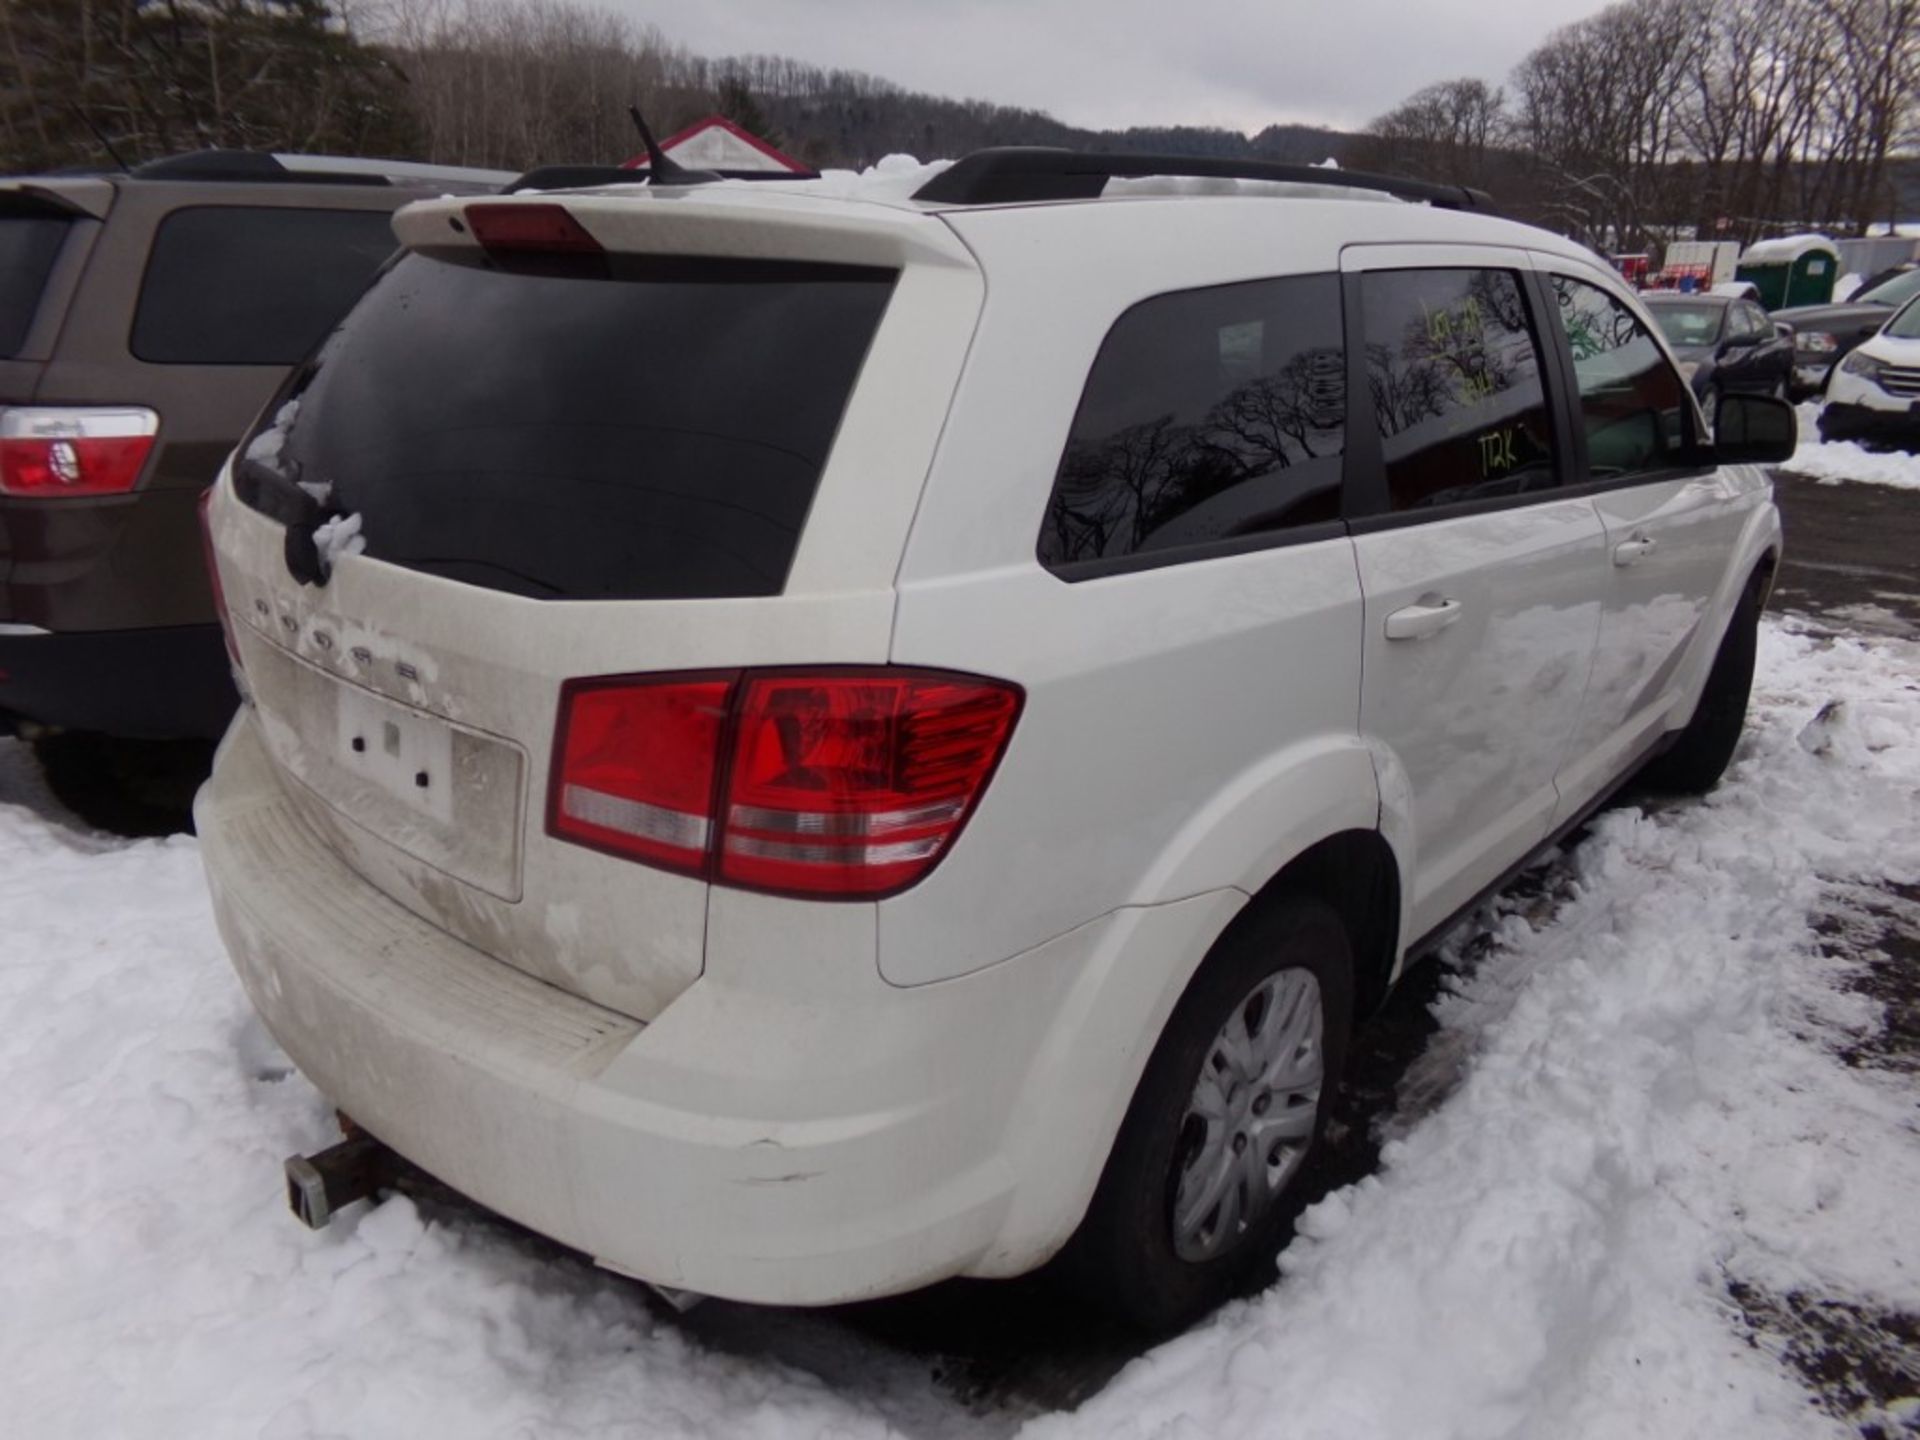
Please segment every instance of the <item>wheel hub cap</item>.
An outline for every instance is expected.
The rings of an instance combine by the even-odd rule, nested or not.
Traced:
[[[1206,1054],[1181,1124],[1171,1221],[1177,1255],[1188,1262],[1209,1261],[1228,1250],[1264,1217],[1300,1167],[1314,1132],[1324,1075],[1322,1002],[1316,977],[1305,969],[1286,969],[1265,978],[1231,1011]]]

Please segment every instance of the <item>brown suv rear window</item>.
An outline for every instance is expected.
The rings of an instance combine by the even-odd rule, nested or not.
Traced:
[[[409,254],[381,278],[287,392],[298,405],[275,404],[285,428],[248,443],[239,493],[257,499],[244,470],[261,464],[322,494],[334,511],[360,515],[370,556],[477,585],[540,598],[686,598],[771,595],[781,590],[843,410],[893,289],[894,272],[836,266],[614,258],[611,274],[520,273]]]
[[[134,357],[152,364],[291,365],[310,355],[395,249],[389,212],[278,207],[200,206],[180,210],[163,219],[155,236],[133,324],[130,345]]]

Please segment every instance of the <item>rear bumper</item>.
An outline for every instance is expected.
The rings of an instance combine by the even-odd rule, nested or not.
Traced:
[[[959,980],[904,989],[885,984],[869,955],[848,955],[848,977],[831,996],[703,976],[646,1025],[540,982],[465,945],[400,906],[348,870],[286,802],[249,712],[230,732],[195,811],[220,929],[244,986],[273,1034],[322,1092],[400,1154],[492,1209],[639,1278],[734,1300],[820,1305],[909,1289],[960,1273],[1013,1274],[1043,1261],[1077,1225],[1156,1027],[1151,1013],[1122,1017],[1133,1043],[1116,1045],[1106,1014],[1112,933],[1141,930],[1124,918],[1097,922],[1025,956]]]
[[[94,731],[126,737],[157,739],[218,737],[229,722],[238,703],[220,627],[216,624],[99,632],[32,632],[23,627],[0,626],[0,718],[0,726],[12,730],[23,720],[54,728]]]
[[[1828,441],[1857,441],[1868,445],[1920,451],[1920,414],[1910,409],[1889,409],[1830,401],[1819,413],[1818,427],[1822,439]]]

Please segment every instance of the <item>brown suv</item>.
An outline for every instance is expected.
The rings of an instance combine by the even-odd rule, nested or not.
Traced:
[[[294,364],[315,347],[394,249],[389,212],[424,195],[497,190],[509,175],[380,161],[213,151],[152,162],[125,173],[0,179],[0,731],[41,739],[95,737],[206,738],[219,735],[237,703],[203,565],[195,503],[244,429]]]

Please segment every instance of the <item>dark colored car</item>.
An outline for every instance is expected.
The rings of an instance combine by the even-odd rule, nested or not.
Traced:
[[[1641,297],[1657,320],[1695,394],[1708,414],[1713,414],[1719,395],[1727,393],[1759,393],[1787,399],[1793,382],[1794,344],[1754,301],[1723,296],[1648,294]]]
[[[204,742],[222,732],[237,701],[204,567],[195,506],[229,450],[290,369],[319,343],[394,250],[390,212],[423,195],[494,190],[510,176],[388,162],[211,151],[149,163],[128,173],[0,179],[0,731],[71,748],[75,737]],[[90,747],[93,768],[111,768],[104,746]]]
[[[1906,270],[1857,293],[1845,303],[1788,308],[1774,312],[1774,319],[1790,324],[1795,332],[1795,396],[1821,393],[1835,364],[1862,342],[1878,331],[1899,307],[1920,293],[1920,268]]]

